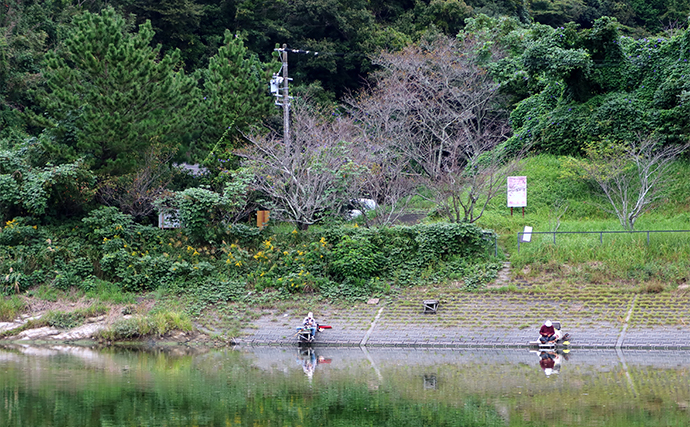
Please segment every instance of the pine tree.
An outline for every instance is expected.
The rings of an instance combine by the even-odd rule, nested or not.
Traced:
[[[153,145],[166,150],[174,150],[189,130],[198,96],[195,81],[179,69],[180,55],[177,50],[160,57],[160,46],[152,47],[151,43],[154,33],[149,22],[140,25],[137,33],[129,32],[127,23],[111,7],[98,14],[85,13],[74,20],[74,29],[65,41],[64,48],[48,57],[48,89],[44,99],[45,108],[56,122],[57,128],[55,143],[47,147],[56,161],[69,161],[81,156],[98,175],[121,175],[135,170],[144,153]]]
[[[263,64],[254,56],[250,55],[241,38],[226,30],[224,45],[220,47],[217,54],[210,59],[208,68],[199,73],[203,83],[204,114],[205,120],[203,133],[197,143],[194,151],[203,156],[210,151],[219,154],[229,151],[237,145],[243,133],[247,133],[252,126],[259,123],[276,109],[268,89],[270,75],[269,66]]]

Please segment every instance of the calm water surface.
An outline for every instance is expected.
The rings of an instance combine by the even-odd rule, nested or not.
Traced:
[[[102,349],[68,346],[0,346],[0,426],[690,426],[690,352],[650,351],[625,352],[580,350],[550,355],[522,350],[464,350],[317,348],[312,351],[289,347],[270,347],[215,350],[194,348]]]

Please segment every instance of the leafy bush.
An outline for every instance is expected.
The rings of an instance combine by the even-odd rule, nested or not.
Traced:
[[[213,235],[213,230],[209,229],[219,224],[219,214],[218,210],[221,203],[221,195],[205,188],[190,188],[178,193],[176,199],[179,210],[178,214],[183,226],[183,231],[193,240],[199,242],[208,241]]]
[[[31,143],[21,143],[12,150],[0,150],[0,219],[4,220],[11,214],[42,216],[47,215],[71,215],[80,213],[93,199],[94,193],[95,176],[84,164],[81,160],[70,163],[40,167],[31,164],[32,150]]]
[[[427,261],[436,260],[444,260],[450,257],[465,257],[480,251],[486,247],[483,237],[482,229],[470,223],[437,223],[437,224],[414,226],[418,232],[417,239],[419,246],[419,257],[423,260]]]
[[[365,236],[361,236],[352,237],[345,235],[342,240],[335,245],[332,256],[331,271],[337,279],[348,278],[353,278],[366,279],[376,274],[382,275],[384,266],[384,258],[382,254],[378,253],[373,243]]]
[[[95,242],[105,241],[119,237],[126,238],[130,238],[133,230],[134,223],[131,215],[125,214],[121,212],[115,207],[103,207],[90,212],[87,217],[82,220],[85,225],[90,229],[91,235],[95,238]]]
[[[28,218],[21,217],[17,217],[5,222],[5,227],[0,227],[0,245],[5,246],[16,246],[21,244],[26,245],[34,243],[40,236],[37,225],[29,225],[30,221]]]

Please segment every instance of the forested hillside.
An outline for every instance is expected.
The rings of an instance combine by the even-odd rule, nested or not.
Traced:
[[[6,111],[31,109],[38,113],[44,112],[31,90],[45,85],[45,54],[60,49],[75,29],[74,17],[85,11],[97,13],[109,6],[126,19],[129,31],[149,20],[151,24],[151,43],[160,45],[163,54],[180,48],[179,65],[189,74],[207,67],[209,60],[223,44],[226,30],[241,36],[248,50],[263,62],[269,62],[276,43],[294,48],[322,52],[319,57],[295,56],[292,71],[296,85],[307,85],[317,82],[330,93],[340,97],[346,91],[360,87],[371,68],[369,57],[382,49],[398,49],[428,33],[438,32],[453,36],[465,27],[465,19],[480,14],[511,17],[526,25],[532,22],[559,27],[571,22],[582,28],[592,28],[595,20],[603,16],[615,17],[623,33],[636,38],[658,36],[666,30],[685,27],[690,5],[687,1],[656,0],[652,1],[549,0],[543,1],[491,0],[375,1],[363,2],[332,0],[323,1],[301,0],[297,1],[173,0],[154,1],[142,0],[85,1],[53,0],[8,0],[0,10],[0,26],[3,37],[0,76],[4,127],[21,119]],[[36,132],[41,126],[33,123],[29,130]]]

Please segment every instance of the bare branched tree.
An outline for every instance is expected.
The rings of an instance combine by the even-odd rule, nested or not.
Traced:
[[[585,149],[586,159],[568,159],[567,170],[574,171],[584,178],[594,181],[601,189],[607,203],[599,206],[604,210],[615,215],[623,228],[632,231],[637,219],[652,207],[653,203],[661,197],[672,177],[668,172],[674,160],[687,149],[688,145],[670,145],[662,146],[656,138],[641,134],[635,142],[604,141],[587,145]]]
[[[405,150],[408,141],[415,139],[416,130],[404,123],[408,115],[400,112],[405,106],[397,100],[398,92],[389,87],[378,87],[360,93],[357,98],[346,98],[350,116],[354,118],[357,124],[361,142],[356,147],[356,157],[365,168],[360,177],[361,194],[376,201],[378,205],[372,221],[380,225],[391,225],[404,213],[418,185],[418,174],[411,165],[411,158]],[[361,209],[368,225],[367,209]]]
[[[554,201],[549,208],[549,231],[557,231],[561,224],[561,219],[565,214],[569,207],[568,203],[564,199],[559,199]]]
[[[132,215],[136,221],[151,215],[155,210],[153,202],[163,195],[172,179],[172,174],[169,163],[174,153],[168,150],[162,150],[157,147],[153,146],[145,153],[142,166],[135,172],[122,176],[109,178],[102,182],[99,188],[98,195],[101,202],[108,206],[116,206],[124,213]]]
[[[298,228],[304,229],[330,214],[335,214],[342,202],[355,196],[359,190],[356,183],[362,168],[353,158],[352,146],[358,142],[357,132],[350,118],[334,115],[300,101],[293,103],[291,111],[292,119],[290,145],[284,144],[280,134],[272,133],[268,135],[251,135],[247,137],[250,142],[249,146],[237,151],[245,166],[252,168],[255,174],[257,190],[261,191],[268,197],[265,203],[279,217],[295,223]]]
[[[386,146],[374,144],[366,140],[355,148],[356,154],[355,158],[362,167],[359,173],[357,186],[360,190],[360,195],[374,200],[377,204],[377,208],[373,211],[369,211],[366,206],[357,206],[363,214],[366,226],[371,222],[377,225],[387,226],[394,224],[406,210],[418,184],[414,176],[410,175],[409,159],[400,153],[391,150]],[[357,197],[354,202],[358,200],[365,200]]]
[[[478,62],[474,40],[468,37],[461,42],[447,38],[439,38],[430,43],[412,45],[400,52],[383,53],[373,60],[383,70],[376,75],[375,89],[348,101],[368,139],[387,146],[389,151],[405,156],[409,165],[408,174],[415,174],[423,180],[425,189],[430,191],[442,212],[452,221],[476,221],[481,217],[489,201],[502,189],[507,175],[517,169],[519,159],[501,147],[509,132],[508,117],[496,84]]]

